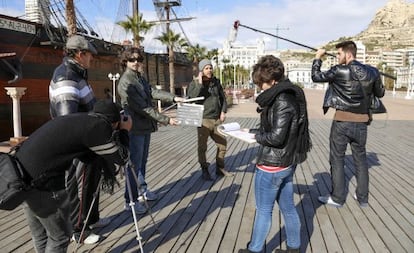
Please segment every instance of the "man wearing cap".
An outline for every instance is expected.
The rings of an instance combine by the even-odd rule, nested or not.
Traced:
[[[83,37],[78,35],[74,35],[67,40],[65,52],[66,56],[63,60],[62,64],[55,69],[49,88],[50,108],[50,112],[52,117],[64,115],[76,112],[86,112],[91,111],[95,102],[95,96],[90,86],[87,82],[87,70],[90,66],[93,54],[97,54],[97,52],[93,45]]]
[[[74,35],[67,39],[63,61],[55,70],[49,87],[50,107],[50,113],[52,118],[78,112],[87,112],[91,111],[96,99],[91,87],[87,82],[88,73],[93,57],[97,52],[94,46],[86,39],[79,35]],[[67,186],[71,209],[71,218],[73,225],[74,239],[78,239],[85,219],[92,202],[93,196],[100,178],[100,171],[94,168],[96,161],[92,161],[88,164],[84,164],[75,159],[67,176]],[[96,201],[93,206],[88,225],[93,224],[99,224],[102,226],[109,224],[110,219],[99,219],[99,201]],[[99,240],[99,236],[93,233],[88,226],[84,243],[89,244],[95,243]]]
[[[78,158],[85,163],[96,159],[102,163],[98,170],[103,170],[103,186],[110,190],[116,181],[115,172],[113,164],[124,165],[127,161],[129,156],[128,147],[128,132],[131,128],[133,121],[129,118],[121,121],[118,107],[110,101],[98,101],[95,105],[93,112],[89,113],[76,113],[54,118],[46,123],[34,132],[30,136],[16,151],[16,157],[31,180],[33,189],[28,192],[24,205],[25,214],[30,228],[36,252],[66,252],[72,233],[72,228],[69,216],[71,211],[65,185],[65,171],[69,169],[74,158]]]
[[[211,61],[207,59],[204,59],[199,62],[199,74],[197,78],[191,82],[188,88],[188,94],[190,98],[199,97],[203,96],[205,99],[199,103],[204,105],[202,126],[197,128],[198,136],[198,158],[202,171],[202,177],[206,180],[212,180],[208,170],[210,164],[206,160],[207,143],[209,135],[216,144],[217,148],[216,157],[216,169],[215,171],[217,176],[232,176],[233,174],[225,170],[224,158],[226,153],[227,142],[225,137],[218,133],[217,126],[224,122],[227,110],[227,104],[224,92],[219,80],[213,76],[213,67]]]

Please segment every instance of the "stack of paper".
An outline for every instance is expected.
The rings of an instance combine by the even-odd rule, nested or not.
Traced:
[[[222,124],[217,128],[219,132],[220,133],[225,136],[229,136],[244,141],[248,143],[254,143],[256,142],[254,134],[248,132],[248,129],[245,130],[240,127],[239,123],[235,122],[231,122],[231,123]]]

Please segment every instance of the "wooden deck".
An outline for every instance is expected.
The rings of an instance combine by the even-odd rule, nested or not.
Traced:
[[[362,209],[352,197],[355,187],[354,169],[350,152],[346,158],[346,172],[349,189],[347,201],[343,208],[338,209],[324,206],[317,201],[318,195],[329,193],[330,181],[328,158],[328,138],[331,120],[321,119],[311,119],[310,126],[312,133],[313,147],[308,159],[298,167],[295,176],[295,200],[301,219],[302,252],[347,252],[351,253],[360,252],[414,252],[414,176],[413,172],[414,138],[414,121],[377,121],[370,127],[367,147],[370,170],[370,190],[369,207]],[[231,178],[219,178],[212,182],[203,182],[197,159],[196,130],[192,127],[162,127],[158,132],[153,134],[147,173],[147,183],[161,196],[158,201],[150,202],[154,224],[148,214],[139,216],[139,230],[142,237],[144,252],[156,252],[160,253],[173,252],[235,252],[245,247],[250,238],[255,213],[253,192],[254,160],[257,144],[247,144],[234,139],[229,139],[226,166],[236,174]],[[112,222],[106,227],[94,231],[103,236],[99,244],[81,246],[77,252],[140,252],[131,212],[123,212],[124,199],[123,194],[124,181],[120,179],[122,187],[112,195],[102,194],[100,199],[101,217],[112,217]],[[0,211],[0,252],[34,252],[28,227],[22,209],[18,208],[12,212]],[[270,252],[279,247],[286,247],[283,221],[276,206],[274,210],[273,225],[266,246],[266,252]],[[246,127],[254,127],[258,122],[258,118],[230,118],[228,122],[236,120]],[[209,144],[208,157],[211,162],[215,154],[214,144]],[[75,243],[71,243],[68,252],[72,252]],[[210,170],[214,172],[212,163]]]

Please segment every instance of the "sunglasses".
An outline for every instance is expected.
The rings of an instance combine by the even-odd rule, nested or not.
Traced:
[[[128,62],[143,62],[144,59],[142,58],[130,58],[129,57]]]

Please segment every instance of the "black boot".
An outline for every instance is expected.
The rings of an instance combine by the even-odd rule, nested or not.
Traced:
[[[229,172],[223,168],[216,168],[216,175],[219,176],[231,177],[235,174],[230,172]]]
[[[202,175],[203,179],[207,181],[211,181],[213,180],[210,175],[208,169],[202,169]]]
[[[205,163],[207,164],[204,164],[201,166],[202,170],[202,178],[207,181],[212,181],[213,179],[211,177],[208,169],[210,164],[209,163]]]
[[[300,253],[300,249],[293,249],[288,247],[287,250],[277,249],[276,248],[275,253]]]
[[[240,253],[255,253],[253,252],[248,249],[241,249],[237,252]]]

